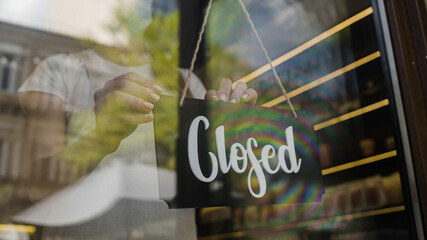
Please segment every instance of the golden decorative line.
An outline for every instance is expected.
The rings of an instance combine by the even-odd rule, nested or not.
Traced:
[[[348,65],[320,78],[300,87],[288,93],[288,97],[291,98],[314,88],[326,82],[346,73],[354,69],[372,61],[380,57],[380,52],[378,51],[371,54]],[[272,107],[277,105],[287,100],[285,96],[281,96],[260,106],[267,107]]]
[[[31,234],[35,232],[36,231],[36,227],[34,226],[26,225],[22,225],[4,224],[0,224],[0,232],[23,232]]]
[[[370,157],[352,162],[340,165],[322,170],[322,175],[326,175],[345,170],[357,167],[363,165],[367,164],[386,159],[396,156],[397,156],[397,152],[398,151],[394,150],[388,152]]]
[[[364,18],[373,13],[372,7],[369,7],[361,12],[349,18],[326,31],[308,41],[287,53],[272,61],[273,66],[277,66],[288,60],[318,43],[336,33],[358,21]],[[233,89],[237,84],[239,82],[248,82],[252,80],[271,69],[271,65],[267,64],[233,83]]]
[[[383,107],[389,105],[389,101],[390,100],[386,99],[379,102],[373,104],[348,113],[340,116],[321,123],[314,125],[314,130],[317,131],[330,126],[347,120],[364,114],[375,110]]]
[[[364,212],[354,213],[343,215],[326,218],[320,219],[311,220],[300,222],[292,223],[285,226],[279,226],[274,229],[279,230],[281,230],[299,228],[307,227],[315,225],[323,224],[327,222],[336,221],[345,221],[362,218],[367,217],[375,216],[385,214],[402,211],[406,210],[404,205],[400,205],[400,206],[391,207],[387,208],[368,211]]]
[[[354,213],[326,218],[299,222],[292,223],[288,223],[283,225],[272,228],[276,231],[291,230],[297,228],[309,227],[310,226],[322,224],[333,221],[345,221],[367,217],[369,217],[386,214],[403,211],[405,210],[405,205],[400,205],[398,206],[392,207],[374,210],[364,212]],[[215,235],[203,237],[199,238],[199,240],[219,240],[228,239],[236,237],[241,237],[249,235],[252,232],[256,232],[259,230],[245,230],[247,231],[242,231]]]
[[[400,206],[391,207],[382,209],[373,210],[365,212],[362,212],[344,215],[342,216],[334,217],[336,221],[337,220],[349,220],[361,218],[374,216],[386,214],[396,212],[403,211],[405,210],[405,206],[404,205],[400,205]]]

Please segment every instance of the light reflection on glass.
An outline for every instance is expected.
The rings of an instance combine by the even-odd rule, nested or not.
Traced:
[[[198,232],[200,239],[318,239],[409,238],[410,222],[402,192],[401,155],[391,122],[390,105],[375,31],[374,14],[370,1],[330,0],[265,1],[244,0],[289,94],[297,110],[305,112],[315,128],[319,143],[318,148],[307,144],[299,149],[304,153],[318,152],[327,188],[321,203],[207,208],[191,210],[175,218],[155,217],[158,205],[151,203],[141,204],[150,183],[159,176],[165,179],[167,194],[174,197],[176,187],[175,162],[166,158],[163,170],[154,167],[154,152],[146,134],[124,142],[120,153],[123,158],[107,157],[96,171],[92,171],[101,159],[92,160],[97,151],[73,151],[67,157],[70,161],[37,158],[41,144],[51,139],[51,148],[75,142],[81,132],[94,124],[93,107],[78,112],[71,108],[62,113],[73,128],[62,129],[66,134],[64,139],[47,134],[35,135],[36,130],[46,124],[52,129],[57,126],[54,121],[30,121],[17,96],[17,90],[48,57],[80,52],[89,48],[100,57],[117,65],[136,66],[147,65],[153,79],[162,83],[166,95],[178,95],[179,66],[187,53],[179,47],[191,41],[191,34],[179,32],[186,27],[198,29],[196,13],[204,12],[202,4],[191,5],[190,1],[154,0],[133,6],[137,1],[97,1],[3,0],[0,4],[0,31],[0,59],[0,238],[12,233],[14,239],[109,239],[126,239],[175,238],[195,239]],[[220,79],[224,77],[246,82],[259,93],[258,105],[285,111],[289,110],[237,2],[220,0],[214,2],[205,38],[205,44],[196,74],[208,89],[218,87]],[[228,120],[236,127],[234,132],[227,133],[227,142],[234,142],[237,137],[250,133],[262,144],[279,145],[280,136],[276,133],[284,116],[257,116],[270,123],[268,128],[259,128],[255,122],[241,122],[240,117],[252,114],[244,110],[215,117],[217,122]],[[316,186],[292,185],[283,181],[270,187],[268,193],[280,203],[287,203],[298,198],[313,199]],[[85,215],[70,226],[40,226],[24,225],[36,215],[46,223],[48,218],[58,225],[64,213]],[[176,133],[165,129],[157,129],[162,141],[160,154],[169,156],[176,152],[175,143]],[[103,136],[104,144],[92,145],[93,149],[99,149],[118,139],[112,134]],[[82,105],[93,104],[93,92],[78,96],[89,99]],[[37,107],[51,107],[53,102],[38,100]],[[171,125],[178,123],[164,115],[160,120]],[[233,179],[236,186],[246,191],[240,179]],[[102,75],[102,72],[87,71],[88,76]],[[189,26],[180,25],[183,19],[190,19]],[[184,11],[194,7],[199,8],[191,14]],[[94,203],[86,211],[83,203]],[[296,136],[299,141],[310,141],[300,136]],[[69,196],[84,192],[75,199]],[[403,222],[397,228],[392,222]],[[67,85],[68,91],[78,86]],[[66,74],[75,74],[77,67]],[[88,61],[98,67],[100,62]],[[53,64],[54,70],[63,67]],[[142,148],[151,150],[141,154]]]

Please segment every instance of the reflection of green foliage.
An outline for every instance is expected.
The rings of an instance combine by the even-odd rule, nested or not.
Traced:
[[[162,86],[170,91],[177,91],[177,81],[178,73],[177,69],[178,65],[178,48],[179,44],[178,37],[179,12],[177,10],[168,14],[162,15],[154,16],[149,26],[145,31],[144,21],[141,20],[137,9],[130,6],[123,5],[115,9],[115,20],[107,27],[114,33],[120,33],[126,37],[127,45],[121,48],[121,54],[125,54],[130,61],[127,65],[138,65],[149,62],[157,82],[160,82]]]
[[[151,56],[151,68],[157,81],[161,83],[164,88],[173,95],[178,96],[179,77],[178,72],[179,41],[178,36],[179,12],[176,11],[167,15],[155,16],[151,24],[144,34],[144,46]],[[156,124],[155,129],[156,138],[162,141],[157,143],[158,154],[165,154],[168,158],[168,163],[159,163],[161,166],[173,169],[175,166],[174,156],[175,158],[177,132],[178,122],[178,106],[176,100],[167,104],[157,104],[155,112],[156,122],[161,124]],[[163,156],[158,156],[158,159],[164,159]]]
[[[232,45],[235,40],[240,38],[243,30],[242,25],[246,25],[247,22],[240,5],[237,1],[219,1],[215,2],[210,15],[209,20],[208,29],[209,41],[221,46],[228,46]]]
[[[145,27],[139,16],[138,9],[131,5],[121,5],[114,9],[114,14],[115,18],[114,21],[107,25],[107,27],[113,34],[118,35],[123,35],[126,39],[127,43],[123,48],[136,53],[139,54],[143,53],[143,45],[142,43],[143,39],[143,35]]]
[[[179,78],[178,71],[179,41],[178,34],[179,14],[178,10],[164,15],[158,15],[154,16],[149,27],[143,33],[143,27],[138,19],[138,12],[133,9],[122,7],[116,11],[116,25],[121,27],[127,34],[130,52],[137,52],[144,55],[148,54],[150,61],[151,69],[155,77],[155,81],[160,83],[167,92],[173,95],[178,95],[178,82]],[[162,139],[161,146],[156,146],[162,150],[169,156],[173,157],[175,153],[175,141],[177,134],[176,130],[177,126],[177,104],[156,106],[156,113],[162,112],[156,115],[156,122],[163,123],[156,125],[156,138]],[[173,161],[169,162],[169,167],[173,167]]]
[[[243,31],[242,25],[247,24],[240,6],[237,1],[217,1],[213,7],[209,20],[207,35],[208,39],[209,64],[207,65],[211,82],[209,87],[216,88],[219,86],[219,81],[223,78],[229,78],[234,81],[242,77],[250,71],[250,69],[245,62],[242,61],[235,57],[229,50],[225,49],[226,46],[232,46],[236,39],[240,39]]]
[[[117,47],[105,46],[82,39],[83,44],[92,48],[103,57],[118,64],[128,66],[137,66],[150,64],[156,82],[164,88],[167,93],[178,96],[178,34],[179,12],[175,11],[165,15],[154,16],[150,25],[146,30],[144,24],[141,20],[137,9],[130,5],[120,5],[114,11],[115,19],[106,26],[112,33],[119,37],[125,37],[125,39],[120,39],[121,45]],[[110,103],[108,113],[117,117],[114,119],[107,116],[102,116],[98,119],[97,126],[102,121],[109,126],[109,130],[101,136],[91,136],[88,142],[92,146],[81,146],[90,151],[69,151],[64,155],[72,164],[75,171],[89,170],[98,164],[105,148],[112,146],[117,146],[121,139],[129,135],[129,129],[133,130],[135,128],[127,128],[125,120],[119,118],[126,111],[125,107]],[[156,121],[162,123],[156,126],[156,137],[162,140],[161,146],[156,146],[169,156],[174,157],[175,151],[176,127],[171,128],[171,124],[177,125],[177,105],[173,104],[161,107],[161,114],[156,114]],[[149,138],[150,132],[141,136],[135,136],[134,141],[128,142],[121,147],[131,152],[141,148]],[[171,158],[168,164],[162,163],[162,166],[173,168],[173,162]],[[81,121],[87,120],[87,113],[80,113]],[[80,133],[77,128],[76,134]],[[71,132],[69,139],[73,136]]]
[[[240,61],[232,54],[228,52],[221,47],[217,45],[211,44],[209,47],[209,60],[208,69],[211,80],[209,88],[218,89],[220,80],[224,78],[229,78],[234,81],[242,77],[250,71],[246,64]]]
[[[179,42],[178,35],[179,13],[180,12],[176,11],[167,15],[155,16],[151,24],[144,34],[144,47],[149,53],[151,57],[151,67],[157,81],[161,82],[163,86],[170,91],[175,91],[177,96],[178,82],[178,70]]]
[[[161,139],[161,142],[157,141],[157,147],[158,161],[166,160],[168,162],[159,162],[159,166],[166,168],[173,169],[175,168],[176,145],[176,141],[178,137],[178,101],[174,99],[168,99],[163,100],[156,104],[155,117],[155,130],[156,138]]]

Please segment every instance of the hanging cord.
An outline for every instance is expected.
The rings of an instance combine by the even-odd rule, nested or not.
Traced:
[[[181,108],[183,105],[183,103],[189,87],[189,83],[194,67],[197,56],[200,46],[203,36],[208,19],[213,0],[209,0],[208,4],[204,18],[203,23],[200,30],[195,50],[193,54],[192,60],[191,63],[186,80],[185,79],[185,84],[184,88],[182,92],[181,98],[179,103]]]
[[[279,77],[273,64],[272,63],[271,58],[270,58],[258,33],[251,18],[249,13],[246,8],[242,0],[239,0],[240,5],[241,5],[244,12],[252,28],[253,32],[254,32],[261,47],[273,71],[275,78],[280,86],[283,93],[286,98],[288,103],[290,106],[295,119],[297,118],[297,115],[291,102],[289,96],[288,98],[287,93]]]
[[[193,72],[195,63],[200,46],[203,36],[208,19],[212,5],[213,0],[209,0],[205,15],[198,38],[195,50],[192,59],[186,80],[185,81],[185,85],[179,103],[180,107],[182,107],[187,92],[189,87],[189,81]],[[246,8],[242,0],[239,0],[239,2],[252,28],[252,29],[255,34],[260,45],[270,65],[276,79],[284,95],[285,96],[295,118],[297,118],[297,115],[284,87],[271,60],[257,31],[251,18],[249,13]]]

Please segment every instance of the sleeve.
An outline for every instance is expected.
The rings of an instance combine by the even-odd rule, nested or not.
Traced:
[[[39,64],[33,72],[26,80],[18,90],[18,93],[22,93],[26,92],[33,91],[48,93],[55,95],[66,101],[66,84],[67,68],[69,60],[69,56],[62,54],[58,55],[52,56],[45,59]]]
[[[195,99],[204,99],[205,95],[207,91],[205,87],[199,78],[194,74],[193,73],[189,81],[189,91]],[[179,68],[179,71],[181,75],[182,76],[181,81],[185,81],[186,78],[188,73],[188,70],[186,69]]]

